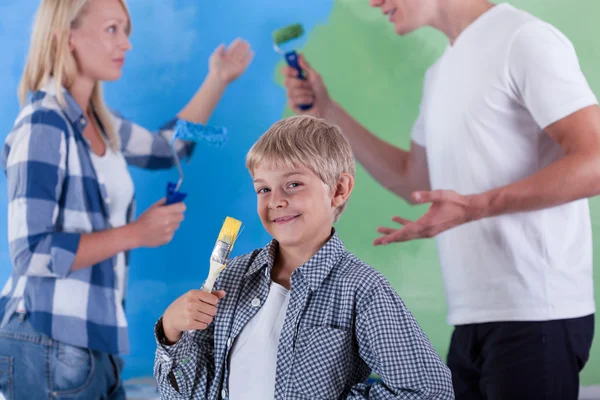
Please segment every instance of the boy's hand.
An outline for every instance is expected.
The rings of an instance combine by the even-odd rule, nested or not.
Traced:
[[[219,300],[225,296],[225,291],[214,291],[210,294],[200,290],[191,290],[174,301],[166,310],[162,318],[163,330],[169,344],[173,344],[177,342],[181,336],[182,332],[189,330],[205,330],[212,322],[216,312],[216,306]]]
[[[311,67],[302,54],[299,54],[298,58],[299,64],[306,76],[306,80],[298,79],[298,74],[297,70],[286,65],[282,71],[285,78],[284,84],[287,90],[288,103],[296,114],[309,114],[324,118],[327,110],[332,104],[328,91],[319,73]],[[301,110],[296,106],[299,104],[314,104],[309,110]]]

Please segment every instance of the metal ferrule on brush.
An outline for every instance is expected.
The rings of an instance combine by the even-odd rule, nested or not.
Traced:
[[[211,255],[210,260],[215,262],[221,265],[225,265],[229,257],[232,248],[231,244],[225,242],[218,239]]]

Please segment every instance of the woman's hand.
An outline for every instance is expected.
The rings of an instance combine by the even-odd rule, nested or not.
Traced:
[[[138,247],[157,247],[168,243],[172,240],[174,233],[179,227],[184,218],[183,214],[186,208],[184,203],[177,203],[165,206],[165,199],[163,198],[149,208],[134,222],[130,224],[135,236],[137,240]]]
[[[242,39],[238,38],[231,43],[227,49],[222,43],[212,54],[209,60],[209,66],[210,74],[216,77],[224,83],[229,84],[240,76],[247,68],[253,58],[254,54],[248,42]]]

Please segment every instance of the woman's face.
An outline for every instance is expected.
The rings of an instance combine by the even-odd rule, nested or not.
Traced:
[[[91,0],[79,20],[76,27],[71,29],[69,40],[69,47],[77,62],[80,75],[92,80],[109,81],[119,79],[121,75],[121,70],[125,60],[125,53],[132,48],[129,38],[129,17],[119,0]]]

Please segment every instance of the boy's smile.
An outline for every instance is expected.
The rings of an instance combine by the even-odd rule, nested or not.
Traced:
[[[294,215],[281,217],[273,219],[272,222],[279,224],[283,224],[288,223],[294,221],[302,215],[300,214],[296,215]]]

